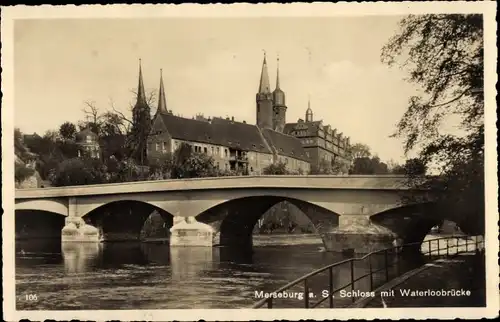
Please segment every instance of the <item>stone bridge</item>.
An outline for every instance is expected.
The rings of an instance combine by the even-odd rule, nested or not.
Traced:
[[[227,246],[252,246],[252,231],[259,218],[272,206],[283,201],[287,201],[298,207],[310,220],[328,250],[338,251],[348,249],[365,252],[391,244],[395,238],[400,238],[405,242],[421,241],[433,226],[442,221],[442,216],[434,211],[432,203],[411,204],[403,203],[403,197],[412,194],[425,195],[426,191],[415,191],[405,185],[406,179],[401,176],[245,176],[133,182],[110,184],[15,190],[16,228],[22,224],[46,222],[51,227],[64,231],[84,227],[89,231],[96,230],[101,237],[109,232],[129,231],[138,235],[145,221],[151,212],[158,211],[169,227],[184,227],[198,232],[197,236],[202,236],[204,231],[213,232],[215,243]],[[177,238],[173,244],[190,244],[184,237]],[[208,246],[212,246],[212,237],[209,243],[201,243]]]

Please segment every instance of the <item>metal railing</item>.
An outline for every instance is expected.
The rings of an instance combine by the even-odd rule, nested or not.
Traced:
[[[348,259],[323,267],[299,278],[272,292],[268,293],[270,295],[283,293],[302,283],[303,285],[303,308],[313,308],[317,307],[328,300],[330,309],[334,307],[334,298],[336,294],[345,289],[355,290],[355,283],[359,283],[362,279],[369,278],[369,293],[375,290],[374,275],[383,272],[385,284],[390,280],[390,268],[395,267],[396,271],[394,278],[402,274],[400,265],[401,259],[401,254],[407,249],[419,247],[419,250],[422,255],[428,255],[429,260],[436,256],[453,256],[463,253],[479,250],[484,248],[484,238],[481,236],[474,236],[475,240],[470,236],[450,236],[423,241],[425,242],[410,243],[399,246],[384,249],[372,252],[361,257]],[[314,303],[311,300],[309,283],[312,278],[324,272],[328,272],[328,295]],[[348,264],[350,272],[350,282],[334,289],[334,269],[339,268]],[[369,264],[368,273],[355,278],[355,262],[368,260]],[[254,304],[252,308],[260,308],[266,305],[269,309],[273,308],[275,297],[271,296],[261,300]],[[382,255],[384,264],[382,268],[373,268],[372,257]],[[389,255],[395,255],[395,260],[389,265]],[[441,241],[446,240],[446,245],[441,249]],[[424,252],[422,251],[423,245],[427,245],[428,250]],[[357,298],[353,296],[351,302],[355,302]],[[433,250],[432,246],[437,243],[437,247]],[[450,253],[451,249],[456,249],[456,252]],[[456,244],[449,244],[456,239]],[[474,249],[470,249],[470,245],[474,246]],[[459,242],[465,239],[464,243]]]

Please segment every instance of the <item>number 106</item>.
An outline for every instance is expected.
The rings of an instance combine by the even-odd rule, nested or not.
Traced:
[[[37,301],[37,295],[35,294],[27,294],[26,296],[26,300],[29,301]]]

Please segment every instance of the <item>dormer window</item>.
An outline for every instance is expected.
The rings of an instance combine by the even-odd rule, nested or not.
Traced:
[[[92,143],[92,136],[91,135],[87,135],[86,138],[86,142],[88,143]]]

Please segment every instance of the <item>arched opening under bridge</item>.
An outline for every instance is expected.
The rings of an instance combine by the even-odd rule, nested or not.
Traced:
[[[284,233],[289,233],[295,230],[299,231],[297,221],[283,210],[284,206],[294,207],[294,218],[299,217],[300,223],[304,229],[303,232],[315,234],[319,238],[323,238],[325,233],[337,227],[339,215],[327,209],[302,200],[277,196],[254,196],[230,200],[215,206],[198,215],[196,219],[213,227],[215,237],[214,244],[248,250],[252,249],[254,233],[270,233],[274,230]],[[265,215],[278,220],[271,220],[258,222]],[[279,215],[269,210],[274,207],[283,211]]]
[[[169,230],[173,223],[173,216],[167,212],[151,204],[142,201],[130,200],[120,200],[103,205],[87,213],[83,218],[87,223],[99,229],[100,234],[102,241],[146,241],[152,239],[168,239],[169,235]]]

